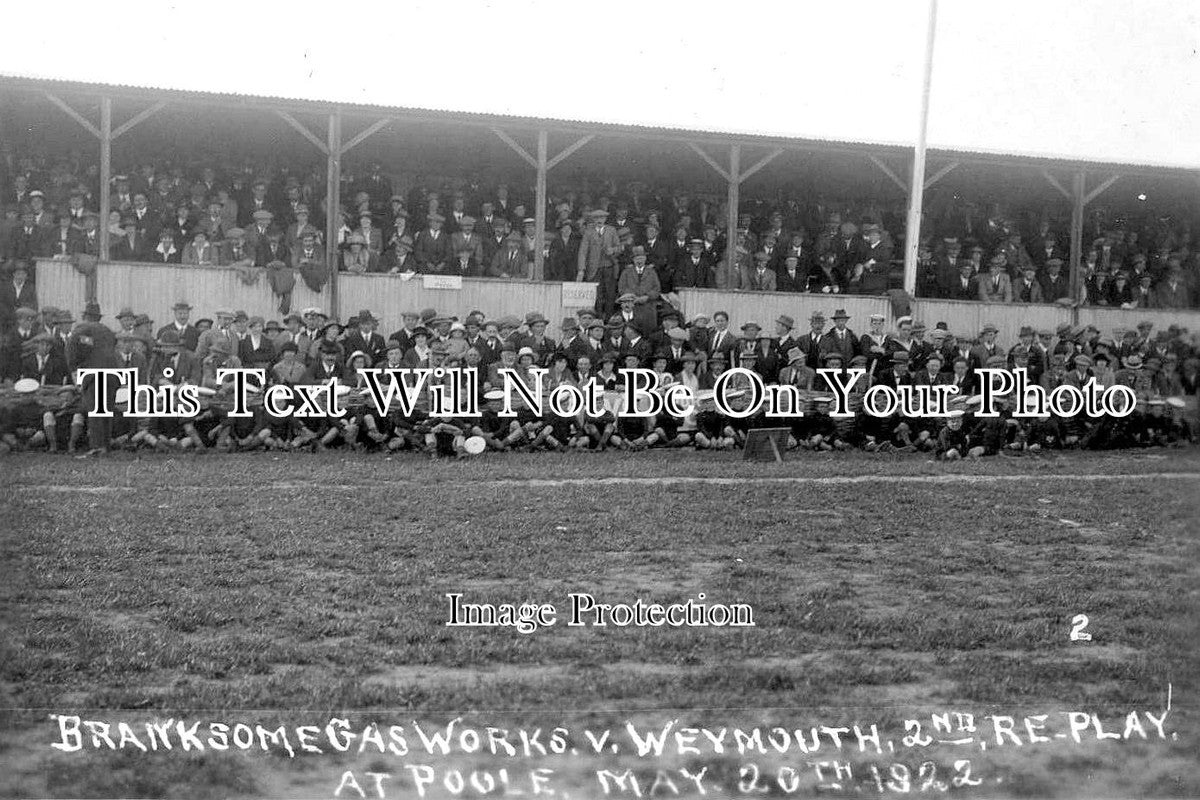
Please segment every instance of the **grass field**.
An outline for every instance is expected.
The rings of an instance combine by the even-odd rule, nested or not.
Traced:
[[[944,794],[992,797],[1200,797],[1200,666],[1200,453],[1188,450],[941,464],[910,456],[804,455],[780,464],[747,464],[733,454],[664,453],[485,457],[466,463],[325,454],[76,459],[20,456],[0,460],[3,546],[0,797],[333,797],[345,769],[362,777],[368,771],[393,773],[387,797],[417,797],[403,758],[376,752],[285,756],[261,752],[56,752],[53,713],[139,724],[165,718],[322,726],[332,715],[366,723],[444,725],[457,715],[473,725],[521,729],[567,727],[580,752],[545,758],[560,796],[602,797],[594,770],[629,766],[653,779],[656,768],[709,768],[708,797],[761,795],[737,789],[741,765],[754,760],[765,772],[787,762],[800,770],[796,796],[940,793],[937,782],[919,787],[918,766],[928,760],[947,781],[956,759],[968,758],[981,785],[948,786]],[[510,629],[448,628],[446,592],[463,592],[471,602],[553,602],[562,607],[573,590],[610,602],[682,601],[697,595],[754,607],[756,628],[549,628],[524,636]],[[896,753],[714,754],[637,759],[620,736],[626,721],[658,729],[669,720],[712,728],[876,724]],[[954,710],[975,715],[979,741],[992,738],[986,715],[1014,715],[1024,746],[899,748],[906,720]],[[1165,737],[1030,743],[1020,718],[1046,713],[1052,730],[1068,731],[1061,712],[1092,712],[1120,732],[1130,712],[1161,714],[1172,695]],[[458,752],[428,764],[524,773],[533,761]],[[854,778],[833,791],[806,761],[852,761]],[[623,751],[594,756],[579,731],[610,728]],[[1073,616],[1086,613],[1092,641],[1070,641]],[[911,784],[886,771],[891,761],[911,767]],[[884,772],[882,787],[865,777],[873,762]],[[790,793],[764,781],[767,797]]]

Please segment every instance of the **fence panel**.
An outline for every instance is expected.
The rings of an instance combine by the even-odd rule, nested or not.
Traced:
[[[86,278],[68,262],[49,260],[39,260],[36,265],[36,285],[38,301],[41,306],[52,306],[69,311],[79,320],[86,302]],[[97,269],[102,269],[108,265],[99,265]]]
[[[353,275],[343,273],[339,278],[339,303],[343,320],[366,308],[384,321],[383,327],[392,330],[400,326],[402,311],[435,308],[438,312],[463,318],[473,310],[481,310],[489,319],[511,314],[523,318],[528,311],[540,311],[551,320],[550,329],[556,332],[563,316],[562,283],[463,278],[460,289],[427,289],[419,276],[407,282],[394,275],[380,274]]]
[[[1028,325],[1036,329],[1047,328],[1052,331],[1060,324],[1072,322],[1072,310],[1051,304],[1002,303],[998,304],[988,304],[970,301],[916,299],[912,302],[914,317],[924,322],[929,329],[944,321],[952,333],[967,338],[975,338],[986,323],[994,324],[999,330],[997,341],[1002,348],[1017,344],[1020,327]]]
[[[428,308],[461,317],[478,308],[490,317],[539,311],[551,319],[551,335],[557,335],[558,322],[575,307],[564,308],[564,288],[562,283],[464,278],[460,288],[427,288],[420,277],[405,281],[394,275],[343,275],[339,275],[339,318],[343,320],[366,308],[382,319],[384,328],[399,325],[402,310]],[[245,285],[234,269],[137,264],[116,262],[97,265],[97,298],[108,321],[124,305],[151,315],[159,325],[168,322],[172,304],[182,299],[194,305],[193,318],[210,317],[221,306],[270,319],[280,319],[279,302],[264,275],[256,284]],[[850,327],[860,334],[866,331],[870,314],[883,314],[891,331],[895,318],[887,297],[681,289],[678,294],[685,317],[726,310],[735,329],[748,320],[757,322],[771,334],[774,320],[783,313],[793,317],[801,331],[814,311],[822,311],[828,319],[839,308],[850,314]],[[913,315],[930,327],[944,321],[952,332],[974,338],[986,322],[999,327],[998,343],[1006,347],[1015,344],[1020,326],[1051,329],[1074,321],[1072,310],[1049,304],[985,304],[969,301],[918,299],[911,301]],[[1200,333],[1200,310],[1129,310],[1090,307],[1077,310],[1079,324],[1093,324],[1108,336],[1117,328],[1131,328],[1148,319],[1159,331],[1174,323]],[[39,303],[69,310],[78,317],[86,302],[86,279],[70,263],[43,259],[37,263],[36,278]],[[329,307],[329,287],[317,294],[298,280],[291,299],[291,308]]]
[[[149,314],[159,326],[171,319],[171,308],[177,301],[186,301],[193,306],[192,319],[212,318],[216,309],[243,310],[249,315],[278,320],[283,316],[279,310],[280,300],[272,291],[268,280],[264,275],[254,284],[246,285],[233,268],[139,264],[114,262],[99,264],[97,268],[97,300],[108,320],[122,307],[132,307],[136,312]],[[320,293],[313,292],[298,279],[291,297],[291,310],[310,306],[325,307],[328,303],[328,286]],[[82,309],[82,300],[78,299],[69,283],[56,276],[51,289],[65,303],[75,303],[69,307]],[[50,295],[40,301],[60,306]],[[72,269],[68,264],[58,269]]]
[[[1192,333],[1200,333],[1200,311],[1192,310],[1170,310],[1166,309],[1146,310],[1097,307],[1086,307],[1079,310],[1079,324],[1094,324],[1105,335],[1111,335],[1115,329],[1134,329],[1139,322],[1146,321],[1153,323],[1155,331],[1165,330],[1172,324],[1182,326]]]
[[[761,325],[765,334],[774,335],[774,320],[784,313],[796,320],[796,331],[808,331],[807,321],[815,311],[821,311],[828,321],[836,310],[843,309],[850,317],[848,326],[860,335],[867,332],[870,314],[880,313],[891,319],[890,301],[884,297],[803,293],[732,291],[688,288],[677,291],[684,315],[689,319],[699,312],[708,315],[722,310],[729,314],[731,328],[737,330],[746,322],[755,322]]]

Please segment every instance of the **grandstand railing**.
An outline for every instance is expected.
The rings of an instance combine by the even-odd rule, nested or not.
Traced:
[[[289,305],[293,312],[314,305],[344,321],[365,308],[384,321],[383,328],[400,325],[401,311],[431,307],[460,317],[477,308],[490,317],[538,311],[551,318],[551,335],[557,335],[558,321],[579,307],[564,301],[564,283],[463,277],[460,288],[430,288],[420,276],[406,281],[393,274],[339,274],[338,309],[331,309],[329,287],[314,293],[298,277]],[[107,321],[127,305],[165,325],[170,319],[172,305],[181,299],[193,305],[192,319],[212,317],[219,307],[269,319],[282,319],[279,301],[265,276],[248,285],[235,268],[163,265],[111,262],[96,265],[96,296]],[[998,341],[1005,346],[1013,344],[1022,325],[1053,329],[1062,324],[1095,324],[1105,335],[1148,319],[1159,331],[1174,323],[1200,333],[1200,310],[1128,310],[1093,307],[1072,309],[1050,304],[1001,304],[917,298],[909,301],[910,313],[931,328],[941,321],[955,334],[973,338],[987,322],[1000,330]],[[678,292],[682,312],[690,320],[696,313],[728,312],[733,329],[748,321],[758,322],[766,333],[773,333],[773,321],[783,313],[795,319],[797,331],[806,331],[811,313],[819,310],[828,318],[840,308],[851,317],[849,325],[858,335],[867,332],[870,314],[884,314],[890,332],[897,316],[889,298],[881,296],[745,292],[687,288]],[[86,277],[67,261],[40,260],[36,269],[38,302],[80,313],[86,302]]]

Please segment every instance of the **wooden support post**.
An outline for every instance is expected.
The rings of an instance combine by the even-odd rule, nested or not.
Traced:
[[[1079,275],[1082,258],[1082,252],[1084,213],[1086,202],[1086,174],[1082,169],[1074,174],[1072,184],[1072,197],[1073,203],[1070,236],[1070,268],[1069,277],[1070,295],[1073,302],[1079,298]],[[1077,308],[1074,313],[1077,321]]]
[[[535,224],[534,262],[531,280],[539,281],[544,280],[544,250],[546,234],[547,199],[548,145],[548,132],[544,129],[538,131],[537,148],[537,170],[535,192]]]
[[[728,194],[726,255],[730,276],[736,267],[736,253],[738,242],[738,231],[739,193],[741,177],[740,172],[740,145],[734,143],[730,148],[729,170],[727,174],[728,184]],[[693,145],[694,150],[701,151]]]
[[[331,315],[340,317],[338,289],[338,275],[340,264],[337,234],[340,224],[340,202],[341,156],[342,151],[341,138],[342,117],[340,109],[329,114],[327,145],[321,142],[322,148],[327,155],[326,232],[326,259],[329,272],[330,298],[330,311]]]
[[[110,96],[102,96],[101,101],[100,151],[100,192],[99,203],[100,225],[98,233],[99,249],[99,260],[104,263],[109,261],[110,232],[108,219],[111,203],[110,187],[112,170],[111,157],[112,127],[112,101]],[[95,301],[97,293],[97,279],[95,270],[88,278],[86,284],[86,295],[89,301]]]

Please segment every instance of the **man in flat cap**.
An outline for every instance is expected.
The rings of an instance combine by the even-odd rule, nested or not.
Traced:
[[[1064,262],[1062,258],[1055,257],[1046,260],[1043,274],[1039,278],[1044,302],[1053,303],[1070,296],[1069,279],[1061,273]]]
[[[245,232],[244,239],[245,245],[248,251],[257,255],[261,244],[266,242],[268,233],[276,228],[273,223],[274,214],[266,209],[258,209],[251,214],[251,224],[242,228]]]
[[[463,214],[457,223],[457,229],[450,236],[450,251],[456,256],[465,250],[469,252],[469,257],[471,265],[479,265],[483,263],[483,238],[476,230],[476,221],[474,217]]]

